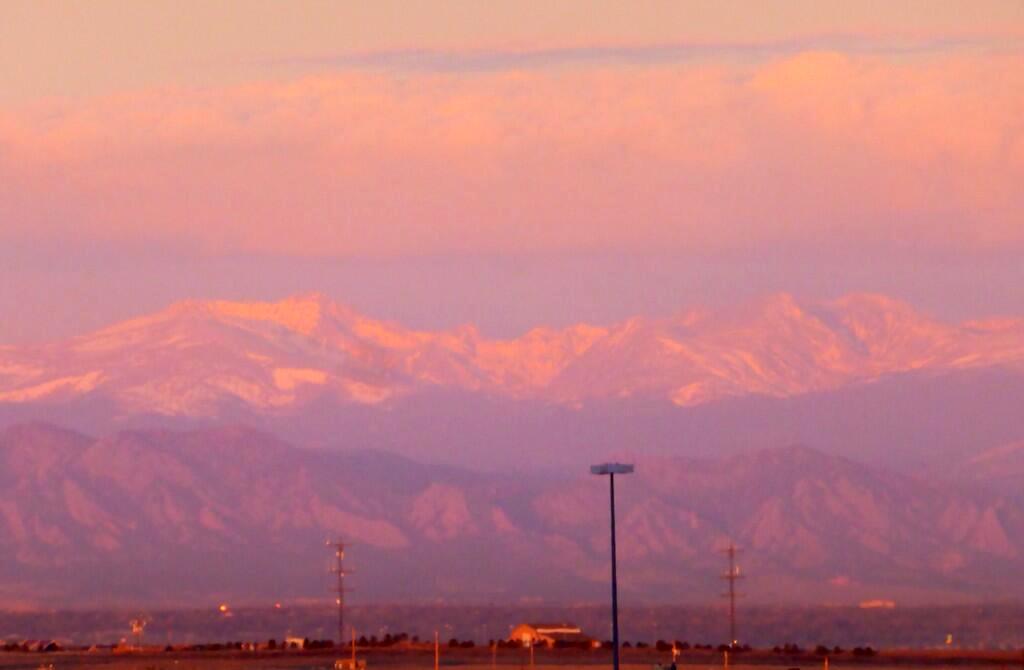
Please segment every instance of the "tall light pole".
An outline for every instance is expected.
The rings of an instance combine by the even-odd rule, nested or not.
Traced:
[[[631,464],[609,463],[590,466],[591,475],[608,475],[610,484],[611,538],[611,586],[612,602],[613,670],[619,670],[619,640],[618,617],[617,578],[615,516],[615,495],[614,478],[616,474],[628,474],[633,472],[635,467]]]

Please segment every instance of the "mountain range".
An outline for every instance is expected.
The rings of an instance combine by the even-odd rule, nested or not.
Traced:
[[[635,460],[639,474],[623,481],[620,527],[624,594],[646,602],[705,602],[717,598],[724,542],[740,543],[750,598],[773,602],[853,603],[874,599],[922,602],[1020,598],[1024,520],[1024,320],[1007,318],[948,325],[887,297],[864,295],[805,305],[785,294],[729,309],[691,311],[664,319],[634,318],[615,325],[535,329],[515,339],[489,339],[470,326],[432,333],[378,321],[314,294],[271,303],[192,301],[65,341],[0,350],[0,607],[146,603],[189,604],[220,598],[253,602],[322,599],[328,585],[326,539],[339,535],[352,542],[361,596],[370,601],[604,602],[607,570],[606,489],[585,471],[598,458]]]
[[[95,435],[125,429],[209,427],[225,423],[250,425],[302,446],[386,449],[428,462],[462,463],[479,468],[565,467],[612,452],[704,456],[800,443],[909,472],[947,468],[979,453],[1024,439],[1024,416],[1015,400],[1024,389],[1024,319],[994,319],[950,325],[928,317],[899,301],[876,295],[853,295],[830,302],[802,304],[786,294],[727,309],[689,311],[666,319],[634,318],[610,326],[578,325],[562,329],[536,328],[515,339],[487,339],[472,325],[433,333],[366,317],[316,294],[270,303],[191,301],[69,340],[38,345],[0,347],[0,426],[47,420]]]
[[[0,609],[97,605],[186,605],[321,601],[329,597],[331,552],[323,542],[339,535],[351,543],[347,556],[360,602],[603,603],[607,591],[608,543],[607,482],[580,471],[562,477],[480,472],[455,467],[423,464],[385,452],[298,449],[266,434],[239,427],[178,431],[125,431],[95,438],[47,424],[22,424],[0,434]],[[1024,564],[1024,501],[990,491],[976,475],[959,481],[925,480],[870,467],[804,447],[788,447],[717,459],[646,458],[618,486],[621,585],[626,601],[665,603],[706,602],[717,599],[724,559],[719,552],[730,540],[742,546],[743,589],[750,602],[854,604],[869,598],[921,603],[1024,597],[1017,577]]]
[[[269,303],[186,301],[165,310],[57,344],[0,349],[0,403],[60,402],[91,395],[108,395],[123,414],[209,417],[234,404],[269,412],[289,411],[324,397],[341,404],[380,405],[431,389],[448,389],[576,407],[593,400],[658,397],[683,408],[735,396],[790,397],[917,370],[940,372],[1002,365],[1020,368],[1024,365],[1024,318],[980,321],[951,326],[925,317],[903,303],[878,295],[853,295],[832,302],[801,305],[789,295],[777,295],[733,310],[692,311],[665,319],[633,318],[611,326],[576,325],[565,329],[536,328],[513,340],[487,339],[472,325],[441,332],[418,331],[363,316],[318,294]]]

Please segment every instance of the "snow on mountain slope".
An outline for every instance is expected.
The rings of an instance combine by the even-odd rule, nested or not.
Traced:
[[[267,303],[185,301],[158,313],[125,322],[68,341],[30,347],[0,348],[0,404],[62,402],[98,393],[113,400],[119,412],[216,417],[225,407],[238,406],[265,412],[288,412],[315,399],[359,405],[377,405],[430,388],[444,388],[575,406],[596,399],[654,396],[686,407],[726,397],[753,394],[782,397],[836,388],[898,372],[1022,364],[1024,360],[1024,320],[1007,320],[949,325],[927,318],[903,303],[881,296],[853,295],[828,303],[804,305],[784,294],[729,310],[693,312],[665,319],[634,318],[604,328],[583,324],[563,329],[537,328],[508,341],[485,338],[472,326],[437,332],[418,331],[366,317],[316,294]]]

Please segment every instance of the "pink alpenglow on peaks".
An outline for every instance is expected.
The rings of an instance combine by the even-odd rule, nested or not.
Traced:
[[[604,326],[578,325],[563,329],[536,328],[514,339],[490,339],[471,326],[447,331],[420,331],[366,317],[316,294],[275,302],[187,301],[159,312],[64,341],[40,346],[10,347],[0,351],[0,403],[58,402],[100,393],[125,411],[188,416],[216,416],[228,402],[277,413],[323,399],[343,404],[376,405],[436,388],[569,406],[604,399],[657,398],[685,407],[733,396],[756,395],[788,397],[916,370],[945,371],[993,366],[1024,367],[1024,320],[1005,319],[994,323],[948,324],[931,319],[903,303],[878,295],[853,295],[830,302],[803,303],[786,294],[728,309],[693,311],[676,318],[636,318]]]

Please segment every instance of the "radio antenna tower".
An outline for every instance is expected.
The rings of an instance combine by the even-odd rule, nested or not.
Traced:
[[[147,615],[140,615],[129,622],[134,640],[136,649],[142,649],[144,631],[150,620]]]
[[[736,563],[736,554],[741,551],[731,541],[729,546],[721,551],[728,558],[728,570],[720,577],[728,582],[728,592],[722,595],[729,599],[729,617],[730,645],[734,646],[738,645],[738,639],[736,627],[736,603],[737,593],[735,587],[737,580],[742,579],[739,566]]]
[[[331,571],[336,577],[335,591],[336,595],[338,633],[337,638],[339,646],[344,644],[345,631],[344,622],[344,606],[346,589],[344,585],[344,578],[349,573],[344,568],[345,543],[339,539],[335,541],[328,541],[326,545],[335,549],[335,564]]]

